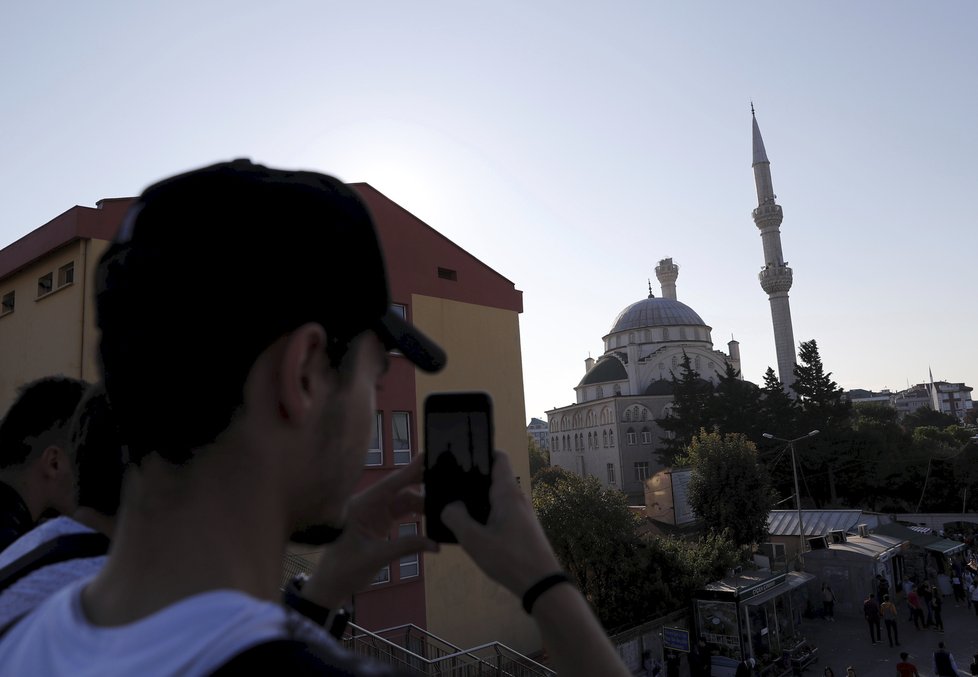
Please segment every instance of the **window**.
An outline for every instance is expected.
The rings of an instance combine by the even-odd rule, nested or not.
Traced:
[[[634,462],[635,476],[636,481],[645,481],[650,477],[649,468],[649,463],[646,461]]]
[[[643,444],[651,444],[652,440],[651,436],[651,432],[647,429],[643,429],[641,435]]]
[[[607,463],[607,475],[609,484],[615,484],[615,468],[613,463]]]
[[[603,390],[602,386],[597,386],[596,391],[596,397],[598,398],[602,398],[603,396]]]
[[[637,436],[633,429],[629,428],[626,433],[627,445],[635,445],[637,442]]]
[[[603,441],[603,447],[607,448],[608,446],[608,433],[606,429],[603,433],[602,437]]]
[[[624,421],[629,422],[631,419],[631,414],[630,410],[626,410],[624,416]]]
[[[407,320],[407,307],[402,304],[395,304],[391,304],[391,311],[396,315],[402,319]]]
[[[589,450],[593,448],[593,445],[592,434],[590,431],[588,434],[587,447]]]
[[[58,273],[58,286],[59,288],[73,283],[74,279],[74,263],[73,261],[59,268]]]
[[[417,552],[400,558],[399,563],[399,578],[402,579],[419,576],[419,556]],[[418,533],[418,525],[414,523],[399,525],[398,532],[398,537],[413,536]]]
[[[372,581],[372,585],[375,585],[390,582],[390,565],[388,564],[383,567],[377,574]]]
[[[0,315],[4,315],[13,312],[15,307],[15,292],[11,291],[3,296],[0,302]]]
[[[41,297],[49,293],[53,290],[53,276],[51,272],[38,279],[37,296]]]
[[[411,457],[410,416],[409,412],[392,412],[392,435],[393,459],[395,465],[404,465],[410,463]]]
[[[450,269],[442,267],[438,267],[438,276],[439,278],[451,281],[457,281],[457,271]]]
[[[381,436],[382,426],[382,412],[377,412],[373,424],[371,436],[367,454],[367,465],[374,466],[383,465],[382,434]]]
[[[609,446],[613,448],[615,444],[614,439],[614,431],[612,430],[610,431],[609,432]]]

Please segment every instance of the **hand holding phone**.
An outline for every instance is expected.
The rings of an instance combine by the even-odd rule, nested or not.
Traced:
[[[430,395],[425,402],[425,464],[424,475],[426,531],[429,538],[440,543],[458,543],[456,536],[441,522],[441,513],[445,506],[456,501],[463,501],[471,517],[482,524],[486,524],[490,510],[489,491],[491,483],[493,456],[493,427],[491,398],[486,393],[472,392],[442,393]]]

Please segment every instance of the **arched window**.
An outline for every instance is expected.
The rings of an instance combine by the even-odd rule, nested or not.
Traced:
[[[626,432],[626,439],[627,445],[635,445],[637,442],[637,436],[633,428],[629,427]]]
[[[614,388],[614,392],[615,396],[620,396],[621,394],[621,388],[619,384],[615,384]]]
[[[589,410],[586,417],[586,423],[587,427],[591,427],[595,425],[595,421],[594,412]]]
[[[614,438],[614,431],[613,429],[609,431],[609,445],[610,447],[614,447],[615,443]]]
[[[605,430],[602,435],[603,441],[603,447],[607,449],[608,443],[608,432],[609,431]]]
[[[662,331],[663,339],[664,341],[668,341],[670,337],[668,327],[664,327]]]
[[[631,414],[630,410],[626,410],[624,414],[624,421],[628,423],[631,419]]]
[[[643,427],[641,432],[642,444],[651,444],[652,442],[651,430],[647,427]]]
[[[647,409],[643,407],[641,411],[641,420],[643,421],[647,420],[648,416],[648,412],[649,413]]]
[[[588,432],[587,444],[587,448],[590,450],[593,446],[592,433]]]
[[[603,390],[602,386],[597,386],[596,391],[596,398],[600,399],[601,398],[603,397]]]
[[[629,344],[634,344],[635,342],[635,334],[634,332],[630,332],[628,336],[628,340]]]

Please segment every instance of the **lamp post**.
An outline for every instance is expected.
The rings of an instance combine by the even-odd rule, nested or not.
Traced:
[[[798,514],[800,535],[799,562],[803,563],[803,554],[805,550],[805,539],[800,498],[794,443],[801,440],[818,434],[819,430],[815,429],[802,436],[792,439],[786,439],[775,436],[769,433],[761,433],[764,438],[780,441],[786,443],[791,452],[796,504]]]

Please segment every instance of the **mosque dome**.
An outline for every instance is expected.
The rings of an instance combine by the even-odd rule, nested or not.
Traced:
[[[643,328],[683,325],[707,326],[697,313],[688,306],[676,300],[668,298],[650,297],[630,305],[620,312],[614,322],[609,334]]]

